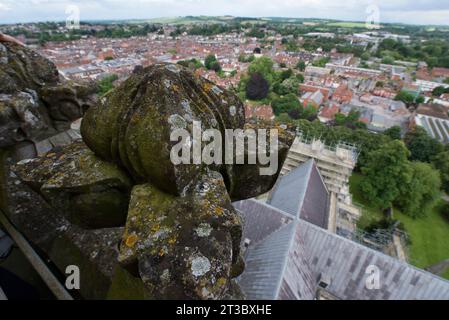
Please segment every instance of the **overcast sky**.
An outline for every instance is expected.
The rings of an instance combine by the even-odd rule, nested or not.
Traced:
[[[67,19],[66,9],[68,5],[75,4],[80,8],[80,20],[120,19],[139,19],[193,15],[225,15],[258,17],[277,16],[282,17],[329,18],[345,20],[366,21],[368,16],[372,13],[372,5],[376,5],[379,9],[381,22],[400,22],[414,24],[442,24],[449,25],[449,0],[273,0],[269,1],[265,0],[70,0],[0,0],[0,23],[28,22],[33,21],[63,21]]]

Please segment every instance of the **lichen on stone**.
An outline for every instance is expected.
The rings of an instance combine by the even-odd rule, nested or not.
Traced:
[[[204,275],[208,272],[210,271],[211,266],[210,262],[208,258],[200,254],[198,254],[191,258],[191,269],[192,273],[195,277],[199,277]]]

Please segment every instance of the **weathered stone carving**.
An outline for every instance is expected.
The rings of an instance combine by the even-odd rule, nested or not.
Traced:
[[[174,165],[170,159],[170,150],[176,142],[170,140],[172,129],[183,128],[192,133],[192,121],[200,121],[205,128],[215,128],[224,134],[225,129],[242,129],[246,126],[258,128],[257,124],[245,124],[243,105],[234,94],[194,75],[180,66],[161,64],[139,70],[87,111],[81,126],[82,137],[88,148],[82,143],[75,143],[36,159],[23,161],[16,165],[15,170],[21,178],[67,216],[71,222],[84,228],[96,229],[126,225],[119,249],[118,261],[130,273],[142,279],[150,299],[224,299],[236,294],[232,279],[243,271],[243,262],[240,255],[241,229],[240,217],[232,206],[232,201],[253,197],[270,190],[275,182],[294,135],[291,131],[279,128],[279,155],[276,175],[260,176],[260,164],[184,164]]]
[[[85,110],[95,103],[95,86],[77,84],[60,79],[57,69],[53,63],[28,48],[9,42],[1,42],[0,47],[0,148],[9,147],[26,140],[35,142],[69,129],[71,122],[82,117]]]

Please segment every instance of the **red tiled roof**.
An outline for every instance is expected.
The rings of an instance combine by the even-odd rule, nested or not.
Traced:
[[[271,106],[267,105],[256,106],[254,107],[247,105],[245,105],[245,118],[247,119],[255,117],[261,119],[270,120],[274,118],[274,114]]]
[[[352,98],[352,94],[351,90],[349,90],[347,85],[341,84],[335,91],[332,97],[332,99],[341,103],[346,102],[350,102]]]
[[[336,104],[332,104],[332,106],[327,106],[322,109],[319,114],[319,116],[325,118],[330,119],[334,119],[336,114],[338,113],[340,109],[339,108]]]

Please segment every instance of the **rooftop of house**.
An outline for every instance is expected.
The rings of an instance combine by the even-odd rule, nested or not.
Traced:
[[[419,114],[433,117],[442,119],[449,120],[448,112],[447,108],[441,105],[437,104],[420,104],[416,110],[416,113]]]
[[[254,117],[262,119],[270,120],[274,118],[273,108],[269,105],[265,105],[255,106],[245,105],[245,115],[246,119]]]
[[[320,111],[319,116],[325,118],[330,119],[334,119],[335,115],[339,112],[340,109],[339,108],[336,104],[332,104],[328,106],[326,106]]]

